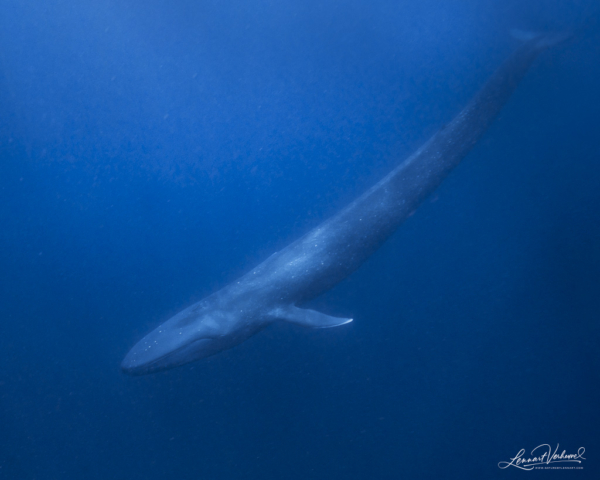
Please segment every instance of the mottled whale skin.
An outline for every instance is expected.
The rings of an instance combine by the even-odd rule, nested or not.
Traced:
[[[354,272],[398,227],[462,160],[496,117],[538,54],[547,47],[562,40],[561,36],[531,35],[500,67],[457,116],[434,135],[417,151],[375,185],[337,214],[272,256],[237,280],[211,295],[183,310],[147,335],[132,348],[120,365],[127,374],[140,375],[162,371],[206,357],[238,345],[273,322],[282,320],[314,328],[334,327],[348,323],[353,319],[338,318],[296,306],[320,295]]]

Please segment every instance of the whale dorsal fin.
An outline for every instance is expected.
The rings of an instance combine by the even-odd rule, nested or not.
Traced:
[[[352,322],[353,319],[334,317],[323,313],[308,309],[304,309],[293,306],[289,306],[285,307],[278,307],[270,314],[277,319],[282,320],[310,328],[327,328],[339,326]]]

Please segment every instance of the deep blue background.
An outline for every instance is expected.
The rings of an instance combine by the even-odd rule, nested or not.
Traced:
[[[600,478],[600,360],[597,352],[600,341],[600,6],[597,1],[484,1],[150,0],[3,0],[0,11],[0,479],[288,479],[513,478],[519,475]],[[177,311],[221,287],[338,210],[393,167],[453,116],[518,43],[507,34],[511,27],[575,31],[574,40],[543,53],[485,138],[428,202],[353,276],[313,303],[328,312],[356,318],[350,326],[317,332],[278,324],[236,348],[190,366],[143,378],[125,377],[118,368],[122,357],[139,338]],[[572,450],[587,448],[583,472],[528,472],[500,470],[497,463],[545,442]]]

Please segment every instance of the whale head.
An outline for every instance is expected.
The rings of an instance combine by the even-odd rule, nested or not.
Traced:
[[[128,353],[122,362],[121,369],[126,373],[132,375],[142,375],[166,370],[211,356],[242,341],[247,337],[243,333],[244,325],[237,316],[230,311],[217,308],[209,301],[205,300],[193,305],[179,313],[153,330],[138,342]]]

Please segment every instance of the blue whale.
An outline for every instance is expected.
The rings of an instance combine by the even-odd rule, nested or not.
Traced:
[[[129,351],[121,365],[123,372],[134,375],[148,374],[168,369],[210,356],[235,346],[277,321],[285,321],[311,328],[324,328],[340,326],[351,322],[352,318],[338,318],[298,306],[320,295],[354,272],[398,227],[462,160],[496,117],[538,54],[549,46],[564,39],[563,35],[535,35],[531,34],[504,62],[481,89],[452,121],[442,128],[411,156],[344,209],[219,291],[184,309],[144,337]]]

